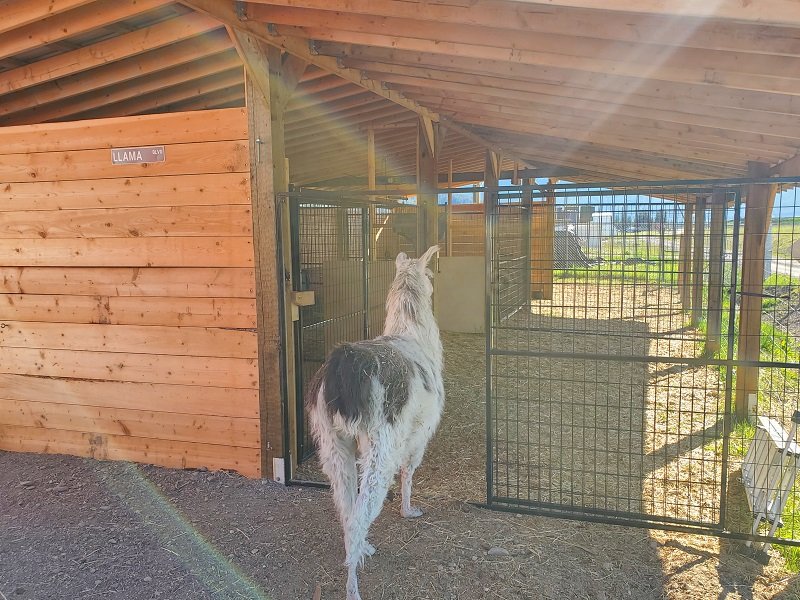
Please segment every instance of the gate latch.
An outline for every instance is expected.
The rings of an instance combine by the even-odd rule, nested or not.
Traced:
[[[291,293],[291,302],[292,320],[295,321],[299,320],[299,307],[306,306],[310,306],[315,304],[315,291],[299,291],[293,290]]]

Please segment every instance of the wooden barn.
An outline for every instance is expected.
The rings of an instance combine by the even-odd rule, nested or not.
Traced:
[[[669,4],[654,0],[253,0],[245,2],[226,0],[5,0],[0,12],[0,450],[61,453],[180,467],[207,467],[284,481],[300,460],[302,364],[295,347],[299,309],[313,302],[293,265],[289,189],[385,198],[416,196],[416,246],[439,241],[437,189],[507,180],[516,183],[737,179],[800,175],[800,9],[793,0]],[[446,258],[473,257],[445,276],[468,285],[479,312],[483,282],[465,276],[483,268],[484,216],[478,190],[468,207],[447,206]],[[554,195],[532,209],[528,259],[539,264],[526,283],[533,298],[552,298]],[[761,236],[745,250],[763,259],[763,221],[753,209],[746,224]],[[368,230],[380,231],[380,208],[362,213]],[[749,298],[757,298],[761,283],[751,276]],[[383,233],[386,252],[403,246]],[[755,197],[765,211],[773,200],[766,193]],[[455,307],[455,296],[436,300]]]

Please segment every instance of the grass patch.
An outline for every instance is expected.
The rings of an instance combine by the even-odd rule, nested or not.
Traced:
[[[554,281],[594,281],[601,282],[624,281],[649,282],[666,285],[676,285],[678,274],[678,261],[674,260],[656,261],[648,261],[635,256],[613,260],[608,260],[594,265],[564,269],[555,269],[554,274]]]
[[[779,258],[786,259],[791,259],[791,247],[800,237],[800,219],[793,218],[787,219],[780,219],[772,224],[771,228],[772,240],[772,247],[773,255]]]

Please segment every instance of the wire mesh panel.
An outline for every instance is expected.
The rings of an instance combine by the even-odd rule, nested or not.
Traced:
[[[753,522],[743,488],[742,461],[763,414],[789,427],[792,414],[800,405],[797,388],[799,339],[792,331],[795,313],[800,307],[794,259],[796,191],[788,185],[779,189],[774,209],[767,207],[761,235],[756,212],[759,185],[730,182],[670,182],[662,184],[577,186],[563,185],[531,188],[529,263],[508,262],[510,221],[501,203],[490,210],[488,239],[490,319],[487,348],[487,476],[489,504],[637,524],[748,534]],[[746,263],[759,236],[768,247],[761,274]],[[783,539],[800,538],[793,525],[794,490],[783,515]],[[752,328],[757,317],[755,349],[742,350],[740,326]],[[518,283],[526,278],[532,301],[519,311]],[[755,369],[755,389],[742,391],[746,369]],[[746,301],[754,295],[765,302],[756,313]],[[768,524],[756,532],[768,534]]]
[[[314,291],[314,304],[300,307],[295,336],[298,398],[304,398],[307,383],[336,345],[343,342],[367,339],[381,334],[385,317],[385,299],[394,276],[394,259],[401,250],[414,254],[416,246],[416,207],[411,205],[369,203],[367,198],[296,194],[290,198],[294,271],[301,291]],[[314,449],[307,422],[304,403],[297,402],[297,455],[301,463],[313,455]],[[313,478],[317,475],[312,468],[304,478]]]

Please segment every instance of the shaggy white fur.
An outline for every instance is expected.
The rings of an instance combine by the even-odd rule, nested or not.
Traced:
[[[444,403],[442,344],[432,310],[432,273],[426,266],[438,249],[434,245],[415,261],[401,252],[396,259],[397,272],[386,301],[387,315],[383,336],[368,341],[341,345],[334,350],[314,378],[307,399],[312,432],[317,444],[323,470],[330,480],[334,499],[343,528],[348,571],[347,600],[360,600],[356,569],[376,550],[367,540],[368,530],[378,515],[396,473],[401,472],[401,513],[403,517],[419,517],[423,512],[411,504],[412,478],[422,459],[426,447],[439,423]]]

